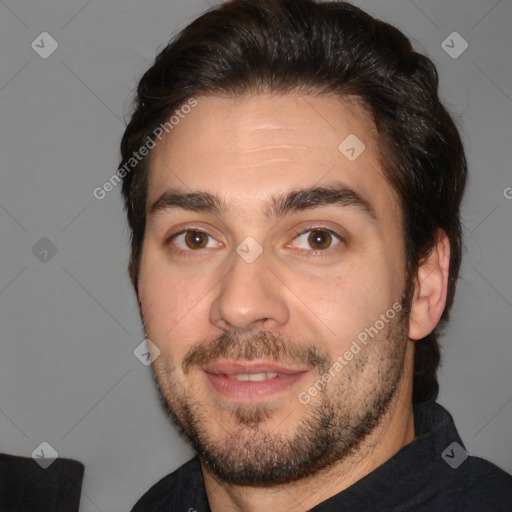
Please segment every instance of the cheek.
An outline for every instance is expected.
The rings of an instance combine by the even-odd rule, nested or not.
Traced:
[[[337,353],[345,349],[351,342],[368,324],[378,313],[378,306],[375,301],[371,287],[357,279],[340,278],[333,282],[330,295],[327,299],[324,308],[326,312],[326,322],[335,333]]]
[[[201,324],[200,319],[209,318],[205,308],[205,300],[208,290],[203,288],[203,280],[199,277],[185,277],[176,270],[146,259],[142,261],[139,283],[139,295],[143,305],[144,316],[149,338],[153,338],[162,351],[185,352],[188,346],[200,337],[199,329]]]
[[[155,323],[163,321],[169,322],[169,314],[173,315],[176,310],[175,306],[179,303],[176,292],[177,284],[169,273],[162,266],[147,260],[142,261],[139,282],[139,293],[144,307],[145,317]]]
[[[334,275],[330,271],[328,275],[298,275],[290,273],[286,278],[286,282],[294,282],[293,291],[293,296],[289,296],[289,306],[296,323],[308,332],[316,342],[322,345],[335,357],[344,351],[344,347],[349,345],[354,335],[364,328],[368,315],[368,287],[352,272]]]
[[[337,355],[350,345],[351,341],[366,328],[373,325],[380,315],[385,313],[397,299],[394,295],[393,283],[397,276],[389,276],[381,262],[374,261],[363,263],[360,259],[357,264],[347,264],[335,274],[312,276],[301,276],[295,279],[297,286],[293,291],[300,300],[297,304],[297,318],[309,318],[311,322],[309,329],[312,333],[325,338],[329,350],[332,354]],[[293,280],[292,275],[288,279]]]

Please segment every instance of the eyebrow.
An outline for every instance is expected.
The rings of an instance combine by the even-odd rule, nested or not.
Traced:
[[[273,195],[265,205],[263,211],[268,218],[274,218],[283,217],[292,212],[309,210],[323,206],[352,207],[358,209],[367,216],[373,219],[377,219],[375,210],[371,203],[354,190],[341,183],[336,183],[321,187],[314,187]],[[228,204],[218,195],[202,191],[186,193],[176,189],[170,189],[162,194],[148,209],[148,217],[152,217],[158,213],[175,209],[179,209],[201,213],[211,213],[219,216],[228,212]]]

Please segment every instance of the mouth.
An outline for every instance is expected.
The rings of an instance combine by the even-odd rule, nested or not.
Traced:
[[[261,361],[257,361],[226,360],[207,365],[202,370],[212,388],[218,393],[228,398],[247,403],[261,400],[285,391],[293,385],[304,378],[309,371],[307,367],[292,367],[276,363]]]

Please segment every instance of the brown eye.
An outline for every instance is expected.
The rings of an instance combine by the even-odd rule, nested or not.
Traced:
[[[296,247],[303,250],[311,252],[325,252],[336,247],[336,246],[340,244],[343,238],[335,232],[327,229],[312,228],[301,233],[296,237]]]
[[[182,256],[196,257],[201,257],[210,253],[212,249],[218,249],[223,248],[223,244],[219,242],[211,235],[204,231],[197,229],[186,229],[186,228],[167,237],[165,243],[174,254]]]
[[[196,231],[189,231],[185,233],[184,241],[189,249],[200,249],[205,248],[208,243],[208,235],[202,232]]]
[[[324,250],[329,248],[332,242],[332,236],[329,232],[325,231],[312,231],[308,238],[308,242],[314,250]]]

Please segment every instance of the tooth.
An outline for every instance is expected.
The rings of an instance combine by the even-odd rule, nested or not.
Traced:
[[[267,373],[249,374],[230,374],[226,376],[231,380],[244,381],[250,381],[255,382],[262,381],[275,378],[279,374],[272,372]]]
[[[261,373],[257,374],[250,374],[248,380],[251,381],[255,382],[258,381],[263,381],[267,379],[267,375],[264,373]]]

